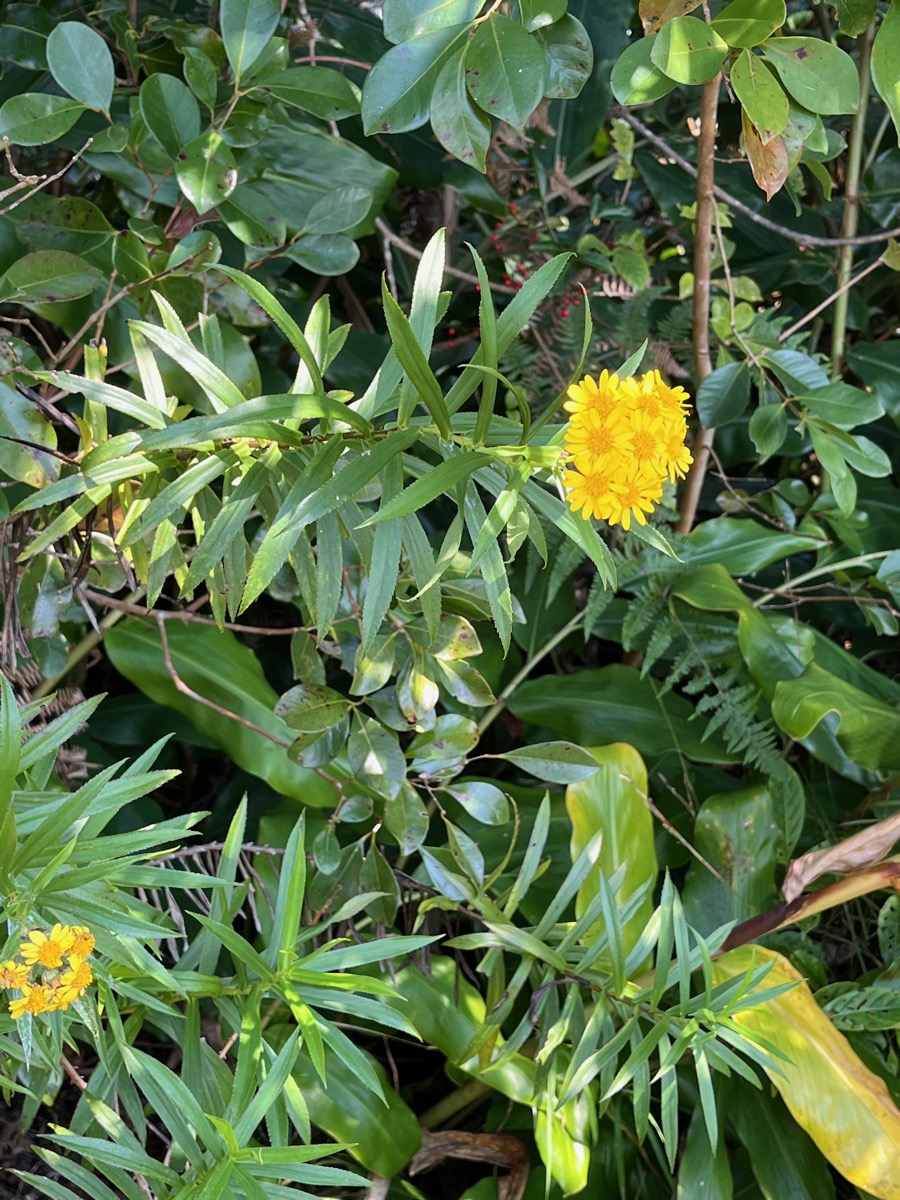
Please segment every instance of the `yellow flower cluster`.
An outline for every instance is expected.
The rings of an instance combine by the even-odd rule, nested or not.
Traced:
[[[566,470],[563,480],[571,509],[586,519],[595,517],[630,530],[632,518],[642,525],[660,499],[664,482],[684,476],[693,458],[684,443],[687,432],[686,414],[689,398],[682,387],[668,387],[655,369],[638,378],[621,378],[604,370],[597,381],[588,377],[570,387],[564,407],[571,415],[564,442],[574,469]]]
[[[56,924],[47,932],[37,929],[30,931],[19,947],[18,958],[0,962],[0,988],[15,989],[21,993],[20,999],[10,1001],[9,1012],[17,1020],[27,1013],[35,1015],[56,1010],[64,1010],[81,997],[94,978],[88,959],[95,946],[95,939],[86,927]]]

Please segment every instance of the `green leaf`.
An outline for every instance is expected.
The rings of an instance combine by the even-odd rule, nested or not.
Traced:
[[[304,233],[327,234],[339,233],[353,228],[361,223],[372,206],[373,197],[371,191],[357,185],[349,185],[331,190],[313,205],[303,224]]]
[[[896,769],[900,764],[900,711],[811,663],[799,678],[777,682],[772,703],[772,715],[783,731],[796,740],[805,739],[828,714],[835,714],[837,740],[850,758],[867,770]]]
[[[429,823],[428,813],[419,793],[404,779],[395,796],[387,798],[384,805],[384,820],[386,828],[396,840],[402,854],[412,854],[423,844],[428,833]]]
[[[627,958],[653,915],[653,890],[658,872],[652,815],[648,806],[648,783],[646,766],[634,746],[618,742],[602,747],[589,747],[589,753],[600,763],[600,770],[584,781],[570,784],[566,791],[566,808],[572,824],[570,852],[573,863],[598,832],[602,832],[599,854],[578,890],[576,901],[576,916],[581,917],[600,893],[602,875],[607,880],[621,867],[626,867],[621,882],[615,893],[616,905],[621,908],[631,895],[643,888],[648,889],[641,905],[622,927],[622,952]],[[605,931],[605,921],[601,918],[582,936],[585,943],[591,946]]]
[[[273,715],[278,696],[266,681],[257,657],[228,631],[219,631],[209,626],[192,626],[170,621],[166,625],[167,643],[172,665],[180,680],[202,699],[197,699],[179,690],[167,666],[157,623],[128,618],[108,631],[104,644],[115,669],[157,703],[176,709],[224,750],[237,765],[269,783],[277,793],[317,807],[333,807],[337,799],[334,788],[314,772],[293,764],[285,751],[294,736],[288,725]],[[285,744],[281,745],[270,740],[274,736]]]
[[[361,109],[365,134],[406,132],[423,125],[428,118],[435,81],[446,59],[465,44],[471,30],[467,23],[433,29],[392,48],[378,60],[368,74],[364,83]]]
[[[750,393],[750,375],[745,363],[729,363],[716,369],[704,379],[697,391],[696,398],[697,411],[705,428],[712,428],[735,419],[743,413],[749,403]]]
[[[473,165],[480,171],[484,171],[491,134],[490,120],[474,105],[466,86],[466,46],[445,61],[436,79],[430,107],[430,118],[432,129],[440,145],[461,161]]]
[[[0,380],[0,469],[7,478],[28,484],[32,488],[40,489],[54,482],[59,477],[60,461],[40,448],[56,449],[57,439],[55,428],[31,401],[6,382]]]
[[[7,137],[13,146],[38,146],[57,140],[65,134],[85,111],[84,105],[68,97],[41,93],[26,93],[8,98],[0,108],[0,139]]]
[[[745,49],[731,66],[730,81],[737,97],[764,144],[786,129],[788,122],[790,107],[787,96],[762,58]]]
[[[576,739],[582,745],[604,745],[616,741],[628,742],[647,758],[673,749],[700,762],[730,762],[734,758],[715,735],[704,740],[702,727],[691,720],[692,706],[684,699],[671,693],[659,696],[652,680],[625,666],[614,664],[601,669],[577,671],[564,677],[549,676],[527,681],[519,687],[507,704],[511,712],[522,719]]]
[[[883,415],[883,408],[876,395],[851,386],[842,382],[836,382],[815,390],[800,392],[796,397],[797,404],[809,410],[814,416],[839,428],[848,429],[875,421]]]
[[[871,57],[872,82],[890,112],[896,132],[900,138],[900,72],[897,65],[900,60],[900,6],[891,2],[883,17],[872,46]],[[863,32],[868,25],[867,20],[858,32]],[[875,8],[874,3],[865,7]]]
[[[393,499],[381,507],[378,512],[366,521],[365,525],[376,525],[418,511],[437,498],[449,493],[462,480],[491,461],[490,456],[481,452],[465,450],[441,463],[409,485]]]
[[[254,77],[253,88],[271,96],[288,106],[309,112],[323,120],[337,120],[360,113],[360,91],[353,82],[337,71],[326,67],[314,66],[301,66],[278,70],[267,69]]]
[[[284,218],[268,198],[265,186],[244,184],[237,187],[228,199],[218,204],[218,213],[229,230],[244,244],[267,250],[271,250],[283,246],[288,237]]]
[[[780,37],[767,40],[763,45],[763,52],[778,74],[787,92],[800,104],[811,112],[823,115],[855,113],[859,108],[860,86],[856,66],[850,56],[831,43],[817,38],[801,37]]]
[[[448,442],[452,436],[448,411],[440,385],[407,318],[388,290],[386,279],[382,279],[382,301],[388,330],[394,351],[410,382],[425,405],[442,438]]]
[[[610,84],[613,95],[620,104],[631,106],[649,103],[665,96],[675,88],[676,82],[658,68],[653,60],[652,56],[657,34],[641,38],[627,46],[614,64],[610,78]]]
[[[73,98],[87,107],[107,114],[112,98],[115,80],[113,59],[107,43],[96,30],[80,22],[63,21],[56,25],[47,40],[47,64],[58,85]]]
[[[482,824],[497,826],[504,826],[509,819],[509,803],[506,795],[499,787],[486,781],[470,780],[458,780],[446,790],[464,808],[467,813]]]
[[[682,549],[682,556],[691,567],[718,562],[732,575],[748,575],[790,555],[824,549],[824,538],[806,533],[785,531],[762,525],[752,520],[730,517],[726,519],[705,521],[689,535],[687,546]]]
[[[91,202],[75,196],[57,197],[45,195],[37,195],[21,206],[17,231],[20,241],[29,248],[45,250],[56,249],[77,253],[95,250],[106,245],[116,232],[101,210]]]
[[[657,35],[651,51],[651,60],[658,69],[671,79],[683,84],[698,85],[712,80],[722,67],[728,52],[727,43],[709,26],[698,18],[690,16],[678,16],[666,22]]]
[[[597,759],[587,750],[571,742],[557,741],[525,746],[494,756],[513,763],[536,777],[549,782],[572,784],[589,778],[599,770]]]
[[[226,55],[235,78],[236,86],[240,81],[242,76],[258,59],[274,34],[281,15],[281,0],[221,0],[219,14],[219,24]]]
[[[218,72],[214,63],[201,49],[187,45],[182,48],[183,59],[183,70],[186,81],[192,92],[203,105],[210,109],[215,109],[218,90]]]
[[[275,707],[275,715],[283,720],[291,729],[301,733],[322,732],[338,724],[351,709],[351,703],[331,688],[313,684],[299,684],[282,695]]]
[[[484,0],[386,0],[383,6],[383,35],[392,43],[406,42],[430,32],[472,21],[483,6]]]
[[[156,72],[148,77],[141,86],[139,96],[140,113],[149,131],[173,159],[182,149],[199,136],[201,127],[199,107],[191,91],[178,77],[162,72]]]
[[[541,101],[546,85],[546,61],[538,41],[517,22],[500,14],[495,13],[479,25],[468,46],[465,71],[468,90],[482,110],[520,129]]]
[[[567,4],[567,0],[519,0],[519,8],[522,21],[528,32],[533,32],[551,25],[565,16]]]
[[[344,274],[355,266],[359,258],[359,248],[350,237],[340,233],[328,235],[311,235],[303,237],[284,251],[283,255],[313,273],[322,276],[335,276]]]
[[[10,301],[26,305],[73,300],[90,294],[100,281],[102,272],[79,256],[60,250],[41,250],[19,257],[0,279],[0,301]]]
[[[186,369],[201,386],[218,414],[245,401],[245,397],[240,390],[222,370],[196,348],[184,332],[175,333],[169,328],[164,328],[145,322],[133,322],[132,327],[166,353],[173,361]]]
[[[762,460],[776,453],[783,443],[787,434],[787,415],[784,404],[779,403],[760,405],[750,416],[748,431]]]
[[[594,60],[593,50],[590,39],[582,23],[569,13],[553,23],[538,29],[535,34],[536,40],[543,48],[546,58],[547,80],[545,87],[545,96],[556,99],[572,99],[578,96],[593,70]]]
[[[876,0],[835,0],[835,12],[839,22],[840,33],[854,38],[864,33],[876,15]]]
[[[182,148],[177,155],[175,173],[182,191],[201,216],[229,197],[237,185],[238,173],[234,156],[220,134],[213,130],[209,130]]]
[[[786,8],[784,0],[733,0],[714,18],[711,28],[732,47],[749,49],[756,46],[786,22]]]
[[[356,779],[365,786],[373,789],[378,795],[391,799],[397,796],[406,778],[406,761],[396,733],[386,729],[377,721],[369,717],[355,714],[348,746],[348,757],[351,769]]]

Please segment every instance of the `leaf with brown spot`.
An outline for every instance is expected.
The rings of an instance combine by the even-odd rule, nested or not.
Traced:
[[[640,0],[639,11],[645,34],[656,33],[664,23],[675,17],[687,14],[699,7],[699,0]]]
[[[742,111],[742,126],[745,148],[755,182],[765,193],[768,201],[784,186],[790,167],[787,148],[783,137],[777,135],[764,144],[759,133],[746,114]]]

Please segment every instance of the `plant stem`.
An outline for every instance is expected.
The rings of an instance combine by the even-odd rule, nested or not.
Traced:
[[[859,219],[859,194],[870,81],[870,60],[876,25],[874,21],[870,25],[861,47],[859,71],[860,85],[860,103],[851,125],[844,199],[844,209],[841,232],[843,237],[852,238],[857,234]],[[845,349],[849,294],[845,287],[852,275],[854,246],[848,243],[839,249],[836,279],[837,295],[833,309],[831,356],[832,371],[836,374],[841,370]]]
[[[849,568],[866,565],[871,562],[886,558],[893,551],[878,551],[816,567],[806,572],[765,593],[752,602],[755,607],[760,607],[775,597],[811,580]]]
[[[493,707],[487,712],[478,725],[478,732],[480,737],[503,710],[507,702],[521,683],[527,678],[536,665],[546,657],[550,652],[583,623],[584,611],[578,613],[539,649],[504,688]]]
[[[696,212],[692,336],[695,382],[698,388],[712,371],[709,337],[711,270],[713,243],[713,232],[716,123],[721,75],[704,84],[700,110],[700,130],[697,153]],[[679,534],[688,535],[693,525],[708,465],[715,431],[701,428],[693,448],[694,460],[685,485],[680,511]]]

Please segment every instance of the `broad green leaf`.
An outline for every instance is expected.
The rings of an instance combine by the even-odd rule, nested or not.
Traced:
[[[876,395],[842,382],[837,382],[814,390],[801,392],[796,397],[797,404],[807,409],[815,416],[843,430],[874,421],[883,415],[883,408]]]
[[[369,72],[364,83],[361,109],[364,131],[368,135],[379,133],[399,133],[419,128],[428,118],[435,81],[446,59],[465,45],[471,30],[470,24],[466,23],[433,29],[393,47],[377,61]]]
[[[566,14],[567,0],[519,0],[519,8],[523,24],[530,33],[559,21]]]
[[[394,797],[387,797],[384,806],[384,820],[387,830],[397,841],[401,854],[413,854],[424,842],[428,834],[429,818],[425,805],[419,794],[405,779]]]
[[[386,729],[377,721],[369,717],[355,714],[348,746],[348,757],[351,770],[358,781],[385,798],[392,799],[398,795],[406,779],[406,761],[396,733]]]
[[[781,349],[767,352],[763,365],[770,367],[791,395],[806,391],[822,388],[829,384],[828,376],[820,364],[808,355],[798,351]]]
[[[778,74],[787,92],[800,104],[811,112],[823,115],[853,113],[859,108],[860,86],[856,66],[850,56],[828,41],[809,37],[780,37],[768,39],[763,45],[763,52]]]
[[[177,155],[175,173],[182,191],[200,215],[206,213],[231,195],[237,185],[238,173],[234,156],[220,134],[213,130],[209,130],[182,148]]]
[[[182,47],[183,60],[183,70],[186,82],[197,99],[210,110],[215,108],[218,90],[219,73],[209,56],[197,47],[186,45]]]
[[[900,994],[891,986],[880,986],[876,983],[866,987],[854,988],[844,991],[825,1003],[824,1009],[837,1028],[849,1032],[872,1031],[895,1029],[900,1025]]]
[[[471,21],[484,6],[484,0],[386,0],[383,7],[384,36],[394,44],[410,41],[426,33]]]
[[[449,794],[476,820],[483,824],[499,826],[505,825],[509,818],[509,803],[506,795],[499,787],[486,781],[472,780],[457,780],[447,789]]]
[[[268,198],[264,185],[244,185],[237,186],[228,199],[217,205],[218,214],[229,230],[244,244],[269,250],[275,249],[283,245],[288,238],[284,219]]]
[[[627,46],[614,64],[610,78],[610,84],[613,95],[620,104],[632,106],[649,103],[665,96],[674,89],[677,83],[658,68],[651,57],[656,39],[656,34],[639,39]]]
[[[876,14],[876,0],[835,0],[835,13],[838,19],[840,32],[846,36],[857,37],[866,31]]]
[[[728,45],[711,27],[698,18],[690,16],[679,16],[665,23],[657,35],[651,51],[651,60],[665,75],[679,83],[696,85],[711,81],[720,70],[728,53]]]
[[[890,111],[898,137],[900,137],[900,72],[897,67],[900,60],[900,7],[895,3],[891,3],[884,15],[875,37],[871,53],[871,71],[873,84]]]
[[[326,67],[314,66],[301,66],[278,70],[267,69],[254,77],[253,88],[271,96],[289,106],[310,113],[323,120],[337,120],[360,113],[360,91],[352,81],[338,71]]]
[[[767,1070],[772,1085],[778,1090],[795,1120],[809,1135],[832,1166],[860,1189],[887,1200],[900,1200],[900,1163],[895,1152],[900,1136],[900,1114],[883,1080],[870,1071],[819,1007],[802,975],[781,955],[755,944],[724,953],[712,966],[715,983],[746,974],[747,970],[764,963],[773,964],[761,987],[768,989],[788,982],[795,985],[790,990],[736,1014],[735,1021],[785,1054],[774,1069]]]
[[[226,54],[237,84],[245,73],[258,59],[274,34],[281,15],[281,5],[279,0],[221,0],[219,15],[219,24]]]
[[[466,85],[466,48],[462,48],[445,62],[436,79],[430,107],[431,127],[440,145],[461,161],[475,166],[479,171],[484,171],[491,134],[490,120],[473,103]]]
[[[652,680],[625,666],[614,664],[598,670],[581,670],[562,677],[548,676],[527,681],[518,688],[508,703],[509,710],[522,719],[575,739],[581,745],[597,746],[625,740],[646,757],[658,755],[672,748],[700,762],[729,762],[734,758],[715,735],[704,740],[697,722],[691,721],[692,707],[686,700],[671,693],[659,696]]]
[[[68,97],[41,93],[26,93],[9,97],[0,108],[0,139],[7,137],[13,146],[36,146],[55,141],[66,133],[85,111],[86,106]]]
[[[846,435],[835,439],[840,447],[843,456],[849,465],[860,473],[870,477],[878,478],[890,475],[892,470],[890,459],[883,449],[866,437],[859,435]]]
[[[308,235],[301,238],[284,251],[283,256],[290,259],[314,274],[324,276],[335,276],[344,274],[355,266],[359,258],[359,249],[353,239],[342,233],[336,234],[318,234]]]
[[[557,741],[524,746],[496,756],[512,763],[536,777],[549,782],[571,784],[585,780],[596,774],[599,769],[598,761],[591,752],[571,742]]]
[[[314,204],[304,222],[303,229],[305,233],[332,234],[349,230],[360,224],[372,206],[373,197],[371,191],[357,185],[348,185],[333,190]]]
[[[96,30],[81,22],[63,21],[56,25],[47,40],[47,64],[55,80],[64,91],[87,107],[108,114],[115,82],[113,58],[106,41]]]
[[[116,232],[101,210],[91,202],[76,196],[55,197],[41,193],[20,206],[17,233],[20,241],[29,249],[42,250],[66,250],[77,254],[96,250],[106,245]]]
[[[802,531],[792,532],[765,526],[755,521],[730,517],[726,519],[705,521],[695,529],[689,537],[687,546],[681,548],[681,555],[692,567],[718,562],[731,574],[737,576],[751,574],[787,556],[824,549],[824,538]]]
[[[748,427],[748,432],[762,460],[776,453],[782,445],[787,434],[787,414],[783,403],[760,405],[751,415]]]
[[[749,119],[758,131],[761,141],[765,144],[784,131],[788,123],[790,106],[787,96],[762,58],[745,49],[733,63],[729,78],[736,95]]]
[[[812,663],[799,678],[781,681],[776,685],[772,706],[772,716],[785,733],[796,740],[805,739],[829,714],[836,722],[836,738],[851,759],[867,770],[895,769],[900,766],[900,712]]]
[[[697,411],[705,428],[712,428],[739,417],[748,406],[750,395],[750,375],[745,363],[729,363],[716,369],[704,379],[697,391],[696,402]]]
[[[283,720],[291,729],[301,733],[322,732],[337,724],[351,709],[350,702],[331,688],[314,684],[298,684],[282,695],[275,707],[275,715]]]
[[[546,84],[546,61],[539,42],[517,22],[508,17],[496,13],[479,25],[468,46],[465,65],[466,82],[470,94],[483,111],[521,129],[542,98]]]
[[[0,31],[0,58],[16,65],[39,71],[46,70],[46,40],[55,23],[50,14],[42,9],[36,9],[32,4],[12,2],[5,6],[3,25]]]
[[[720,1137],[715,1151],[711,1149],[702,1113],[696,1109],[691,1119],[679,1164],[676,1200],[693,1200],[701,1196],[706,1200],[733,1200],[733,1182],[728,1153],[724,1140]]]
[[[35,489],[45,487],[59,478],[60,461],[43,449],[54,450],[57,446],[56,429],[31,401],[6,382],[0,379],[0,469],[7,478],[24,483]]]
[[[148,77],[141,86],[139,96],[140,112],[149,131],[173,159],[181,150],[200,135],[200,111],[191,90],[178,77],[162,72],[156,72]]]
[[[26,305],[73,300],[90,294],[100,281],[102,272],[81,257],[62,250],[39,250],[17,259],[0,278],[0,301],[9,301]]]
[[[649,885],[646,895],[639,908],[622,928],[622,950],[626,956],[632,951],[653,913],[653,891],[658,871],[654,839],[653,819],[648,804],[648,784],[646,767],[639,753],[628,743],[618,742],[601,747],[589,747],[589,753],[600,763],[600,770],[584,781],[569,784],[566,791],[566,807],[572,826],[570,852],[573,863],[599,830],[603,834],[598,854],[589,874],[579,888],[576,900],[576,915],[580,918],[599,893],[601,874],[608,879],[621,867],[625,867],[623,879],[615,894],[616,903],[620,907],[632,894]],[[583,939],[589,946],[602,935],[606,923],[601,919],[584,934]]]
[[[116,669],[154,701],[176,709],[225,751],[237,765],[268,782],[278,793],[317,807],[333,807],[337,797],[333,787],[314,772],[296,766],[285,753],[294,736],[288,725],[273,715],[278,696],[265,680],[258,660],[250,649],[238,642],[233,634],[206,626],[193,626],[171,621],[166,624],[167,645],[172,664],[180,680],[202,699],[197,699],[179,690],[167,666],[157,624],[129,618],[109,630],[104,645]],[[278,745],[270,739],[274,736],[285,744]]]
[[[784,0],[733,0],[714,18],[711,28],[731,47],[748,49],[758,45],[783,25],[786,19],[786,8]]]
[[[547,76],[544,94],[553,99],[572,99],[578,96],[591,74],[594,62],[594,55],[590,39],[582,23],[571,14],[565,14],[560,19],[537,30],[534,36],[545,52]]]

